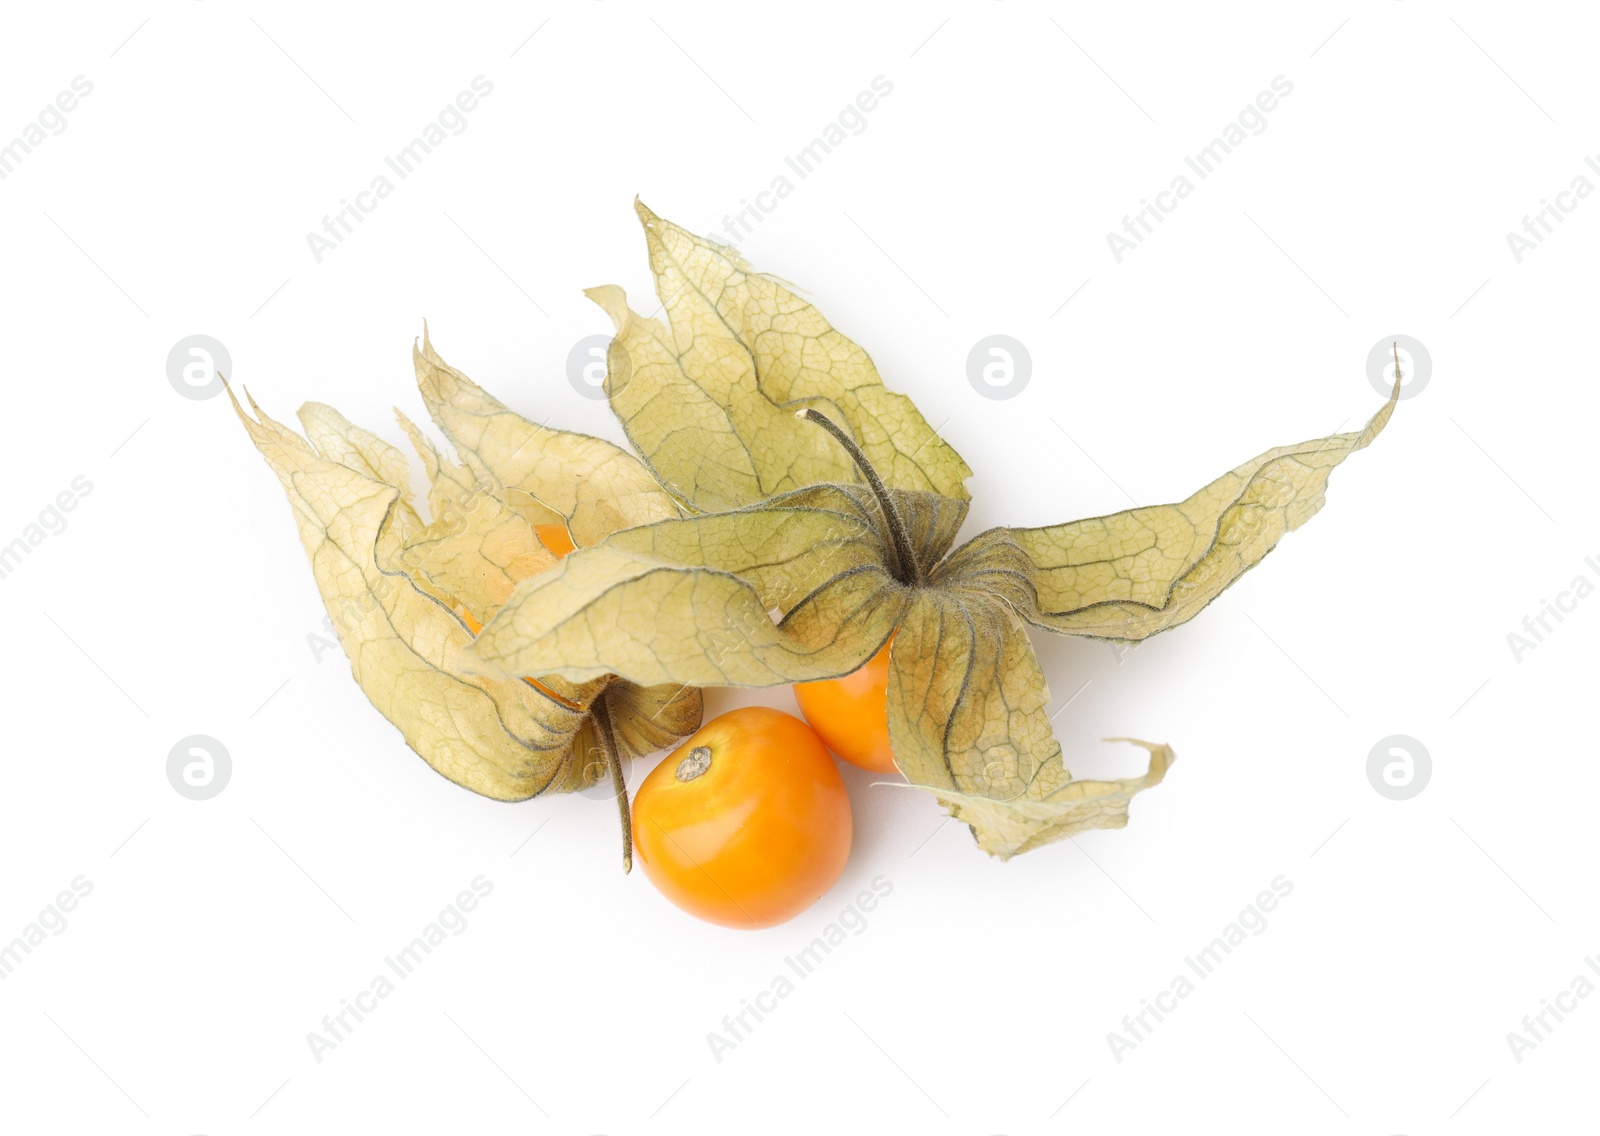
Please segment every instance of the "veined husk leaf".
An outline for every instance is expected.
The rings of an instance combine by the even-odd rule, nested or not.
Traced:
[[[675,502],[639,460],[611,442],[530,422],[513,412],[437,355],[424,328],[423,342],[413,352],[418,386],[430,415],[479,482],[535,524],[565,522],[576,547],[588,547],[616,530],[680,515]]]
[[[820,486],[722,514],[668,521],[619,533],[519,587],[473,646],[469,664],[491,672],[553,672],[576,682],[604,672],[640,680],[766,686],[832,677],[857,669],[894,633],[887,705],[892,751],[908,782],[931,792],[972,828],[981,848],[1002,859],[1085,830],[1125,825],[1130,797],[1160,781],[1174,758],[1170,748],[1144,743],[1151,761],[1142,777],[1112,782],[1073,782],[1045,712],[1050,696],[1023,621],[1060,633],[1137,640],[1188,620],[1320,508],[1330,471],[1373,440],[1392,414],[1399,387],[1363,430],[1271,450],[1216,480],[1184,502],[1047,528],[990,530],[947,555],[966,504],[922,491],[889,490],[881,500],[857,485]],[[903,571],[891,533],[897,525],[907,533],[913,564]]]
[[[453,609],[461,608],[478,619],[491,619],[519,582],[554,567],[558,559],[542,544],[527,517],[481,487],[466,468],[448,461],[408,418],[397,412],[397,418],[422,460],[429,480],[429,523],[403,537],[400,563],[415,583]],[[304,423],[307,407],[299,413]]]
[[[608,354],[607,393],[628,437],[660,482],[696,513],[732,510],[811,484],[859,482],[854,464],[826,435],[795,418],[795,409],[814,407],[850,431],[889,486],[966,499],[967,464],[928,425],[909,398],[885,388],[868,354],[831,326],[817,310],[776,279],[754,272],[735,251],[689,233],[636,203],[665,320],[642,317],[630,309],[622,289],[607,285],[586,292],[609,314],[617,331]]]
[[[570,554],[556,569],[526,582],[481,633],[467,663],[487,673],[553,673],[577,681],[614,671],[619,662],[637,682],[690,682],[694,685],[768,686],[848,674],[879,649],[897,625],[909,594],[892,579],[884,565],[883,543],[867,507],[852,487],[820,486],[782,496],[761,507],[657,523],[620,532],[595,547]],[[774,610],[785,613],[781,624],[770,617]]]
[[[363,692],[431,767],[458,784],[498,800],[522,800],[542,792],[583,789],[607,775],[600,720],[609,727],[619,762],[662,748],[699,727],[701,692],[678,682],[645,688],[613,675],[596,675],[576,684],[558,676],[481,676],[461,665],[479,619],[491,619],[521,581],[552,569],[558,561],[538,540],[534,524],[562,523],[591,543],[632,518],[676,515],[676,507],[629,454],[596,439],[532,427],[452,370],[425,344],[416,357],[419,387],[447,433],[464,439],[461,465],[441,455],[411,422],[400,417],[429,474],[429,520],[425,525],[408,497],[408,465],[399,451],[322,404],[308,404],[300,414],[310,442],[265,415],[251,400],[252,418],[233,400],[240,419],[286,491],[322,597]],[[607,487],[625,487],[608,505],[601,500]]]
[[[298,414],[307,438],[317,453],[330,460],[366,474],[378,481],[399,486],[408,485],[409,459],[405,453],[376,435],[351,423],[331,407],[317,403],[305,403]],[[396,520],[403,539],[423,527],[420,517],[409,499],[409,494],[403,494],[395,505]]]
[[[1032,623],[1051,631],[1114,640],[1139,640],[1187,621],[1322,507],[1329,474],[1346,457],[1370,444],[1387,424],[1396,404],[1393,396],[1361,430],[1269,450],[1210,483],[1184,501],[1040,528],[991,530],[976,537],[953,555],[941,571],[993,590]]]

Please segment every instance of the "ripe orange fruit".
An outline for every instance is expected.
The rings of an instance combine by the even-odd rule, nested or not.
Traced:
[[[854,765],[873,772],[889,774],[899,773],[890,745],[886,706],[891,641],[855,672],[840,678],[793,685],[795,697],[806,720],[832,752]]]
[[[546,548],[559,559],[574,551],[575,547],[566,525],[558,523],[534,525],[536,536]]]
[[[735,928],[767,928],[793,918],[827,892],[843,872],[853,840],[850,801],[835,764],[814,732],[796,717],[769,708],[749,706],[726,713],[706,724],[646,776],[633,801],[633,828],[638,859],[651,881],[675,905],[704,920]]]

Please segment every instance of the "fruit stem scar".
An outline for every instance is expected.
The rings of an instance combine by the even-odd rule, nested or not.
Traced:
[[[707,746],[695,746],[678,765],[675,771],[677,781],[688,783],[699,777],[709,769],[712,761],[712,751]]]
[[[631,873],[633,839],[629,804],[624,777],[604,693],[591,706],[591,713],[596,725],[601,747],[613,784],[619,812],[623,842],[623,865],[625,874]]]
[[[919,586],[924,583],[922,570],[914,555],[906,526],[883,481],[865,454],[851,437],[829,418],[814,409],[808,408],[799,415],[820,426],[832,436],[848,454],[863,474],[881,509],[891,538],[895,562],[893,574],[900,583],[912,586]]]

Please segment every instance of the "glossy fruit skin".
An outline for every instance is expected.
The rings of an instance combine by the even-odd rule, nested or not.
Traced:
[[[573,551],[575,547],[566,525],[553,523],[534,525],[535,533],[542,544],[559,560]]]
[[[830,750],[844,760],[869,771],[886,774],[899,773],[890,745],[886,706],[890,659],[890,643],[886,643],[876,655],[854,672],[841,678],[794,685],[793,691],[802,714]]]
[[[833,760],[815,733],[796,717],[764,706],[732,710],[710,721],[658,765],[643,781],[632,804],[636,857],[650,880],[671,902],[698,918],[730,928],[753,929],[778,925],[798,915],[828,891],[843,872],[853,840],[850,799]],[[676,771],[694,749],[704,746],[712,752],[708,769],[690,781],[679,781]]]

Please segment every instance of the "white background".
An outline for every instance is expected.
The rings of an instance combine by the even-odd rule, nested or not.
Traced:
[[[234,5],[37,5],[6,20],[0,140],[19,132],[79,74],[94,90],[0,185],[0,304],[6,332],[4,544],[80,474],[94,490],[0,587],[7,736],[0,807],[0,940],[10,940],[80,874],[94,891],[0,986],[0,1108],[11,1131],[133,1133],[899,1131],[969,1133],[1189,1129],[1314,1133],[1572,1131],[1591,1114],[1600,997],[1591,997],[1518,1062],[1506,1038],[1599,955],[1592,705],[1600,599],[1588,598],[1519,662],[1506,637],[1600,556],[1591,495],[1597,199],[1586,200],[1518,264],[1505,239],[1600,154],[1594,26],[1581,6],[1410,3],[1161,7],[802,5]],[[281,491],[221,399],[182,399],[164,374],[168,349],[194,332],[225,342],[238,379],[279,419],[315,398],[400,442],[389,407],[420,417],[408,353],[425,317],[444,356],[529,417],[621,439],[603,403],[579,398],[564,377],[573,342],[610,327],[580,289],[613,281],[651,310],[633,195],[694,231],[718,229],[879,74],[894,92],[741,243],[753,264],[800,284],[973,465],[971,533],[1174,500],[1263,449],[1355,426],[1380,404],[1364,370],[1369,348],[1398,333],[1427,344],[1434,372],[1377,443],[1334,473],[1325,510],[1191,624],[1131,652],[1037,634],[1070,766],[1081,776],[1128,776],[1143,755],[1098,739],[1127,734],[1171,742],[1180,758],[1163,785],[1136,799],[1130,826],[993,863],[929,799],[850,772],[856,848],[837,890],[787,926],[741,934],[692,921],[618,866],[612,805],[575,797],[498,805],[450,785],[413,756],[355,688],[344,660],[309,646],[323,614]],[[305,1039],[477,875],[495,887],[466,927],[319,1063]],[[316,262],[305,238],[480,74],[494,92],[342,245]],[[879,874],[894,890],[853,936],[719,1064],[705,1040]],[[1294,93],[1121,264],[1105,239],[1280,74]],[[1294,892],[1211,977],[1119,1062],[1106,1039],[1278,875]],[[1367,781],[1368,751],[1390,734],[1414,736],[1433,755],[1432,781],[1410,801],[1385,800]],[[168,749],[191,733],[226,744],[233,778],[214,800],[187,801],[167,784]],[[994,332],[1028,346],[1033,380],[1011,401],[982,399],[967,381],[968,350]],[[789,692],[710,695],[711,712],[753,700],[793,709]]]

